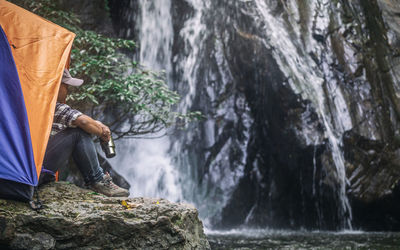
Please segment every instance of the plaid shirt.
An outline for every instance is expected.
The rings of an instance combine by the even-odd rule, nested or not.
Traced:
[[[72,125],[72,122],[76,120],[82,114],[80,111],[73,109],[69,106],[67,104],[59,103],[57,101],[56,105],[53,123],[52,126],[51,135],[54,135],[60,132],[69,127],[74,128],[77,126]]]

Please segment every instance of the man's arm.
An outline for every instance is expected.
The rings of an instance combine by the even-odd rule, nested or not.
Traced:
[[[93,134],[99,137],[104,141],[109,141],[111,136],[111,134],[110,129],[99,121],[97,121],[86,115],[82,114],[77,119],[72,122],[72,125],[76,126],[82,129],[88,133]]]

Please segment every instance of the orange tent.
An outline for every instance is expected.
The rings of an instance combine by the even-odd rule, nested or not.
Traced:
[[[51,129],[57,95],[61,80],[63,71],[67,64],[75,34],[28,11],[4,0],[0,0],[0,27],[7,40],[2,43],[8,43],[12,56],[10,60],[14,60],[15,66],[17,73],[16,81],[19,81],[26,110],[28,131],[31,142],[31,153],[33,154],[34,170],[31,176],[11,176],[4,174],[0,171],[0,178],[15,181],[34,186],[37,185],[37,181],[41,171],[44,156]],[[8,86],[15,77],[11,77],[7,76],[10,69],[6,72],[3,67],[3,85]],[[21,163],[10,164],[9,169],[10,168],[23,168],[20,172],[29,172],[29,166],[17,166]],[[9,61],[8,59],[4,59],[7,53],[7,49],[5,47],[2,62]],[[2,164],[0,155],[0,165],[9,164],[9,159],[2,159],[7,163]],[[14,107],[10,104],[10,109],[21,109],[21,107]],[[12,140],[3,144],[13,144]],[[10,113],[15,113],[15,110],[11,110]],[[17,156],[18,159],[25,156]],[[17,170],[15,175],[19,175]]]

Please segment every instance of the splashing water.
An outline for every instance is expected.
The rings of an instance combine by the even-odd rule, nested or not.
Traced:
[[[159,139],[146,139],[124,140],[118,145],[121,153],[112,162],[118,172],[122,173],[131,185],[131,196],[138,196],[159,197],[168,199],[172,201],[182,201],[182,194],[178,179],[179,174],[172,164],[168,152],[170,142],[167,136]],[[171,50],[173,34],[170,10],[171,0],[155,1],[140,0],[139,5],[141,10],[141,14],[138,21],[141,24],[140,29],[140,56],[139,60],[143,66],[155,70],[171,72]]]

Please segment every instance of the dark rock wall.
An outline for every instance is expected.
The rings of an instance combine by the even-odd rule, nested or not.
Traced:
[[[331,186],[323,181],[328,174],[322,166],[322,155],[329,155],[329,148],[323,143],[319,145],[306,145],[297,128],[303,126],[304,119],[316,134],[323,133],[323,128],[309,101],[304,100],[289,87],[288,81],[272,54],[273,48],[267,48],[262,44],[265,38],[259,24],[242,9],[253,7],[242,3],[214,3],[204,18],[209,31],[204,39],[203,55],[199,60],[196,93],[191,109],[200,109],[208,118],[208,122],[213,119],[215,140],[209,147],[206,139],[210,128],[207,122],[201,123],[192,128],[193,133],[182,135],[185,145],[183,155],[197,156],[189,158],[190,165],[196,169],[199,182],[208,181],[208,186],[218,185],[213,176],[222,169],[237,168],[244,162],[243,175],[239,180],[222,210],[213,220],[215,227],[236,227],[244,224],[261,226],[266,225],[279,228],[297,228],[301,227],[330,229],[342,224],[335,191],[335,184]],[[177,88],[185,94],[185,89],[181,87],[180,75],[176,75]],[[283,14],[283,7],[278,5],[274,11],[277,16]],[[228,162],[220,156],[228,154]],[[178,155],[177,163],[184,162]],[[210,96],[210,85],[214,92]],[[230,149],[223,149],[227,144]],[[244,150],[242,145],[248,145]],[[219,112],[223,108],[225,113]]]
[[[364,106],[369,107],[369,111],[362,116],[353,110],[352,114],[355,126],[343,135],[344,151],[347,162],[347,174],[350,184],[348,188],[348,193],[351,199],[354,218],[354,226],[371,230],[399,230],[399,223],[400,219],[398,183],[400,171],[398,162],[399,156],[399,109],[398,88],[400,81],[398,74],[399,66],[398,42],[399,32],[398,28],[399,18],[394,15],[400,6],[399,1],[361,1],[351,4],[346,4],[343,13],[350,27],[344,33],[344,38],[352,43],[358,56],[357,69],[353,75],[357,78],[353,81],[349,81],[351,98],[357,90],[355,85],[361,77],[360,87],[368,88],[369,92]],[[375,134],[367,134],[367,130],[376,130]],[[362,76],[356,72],[363,72]]]
[[[399,230],[399,221],[398,202],[397,182],[400,176],[398,162],[399,79],[399,1],[382,1],[319,1],[203,1],[198,2],[181,0],[172,0],[171,6],[174,34],[172,50],[172,86],[184,96],[191,94],[190,102],[181,106],[193,110],[201,110],[206,117],[204,121],[192,125],[173,139],[171,154],[182,169],[185,197],[198,205],[203,216],[211,219],[210,225],[225,228],[246,225],[268,226],[279,228],[338,229],[348,228],[346,220],[351,218],[350,211],[344,206],[345,200],[338,190],[344,185],[352,206],[353,227],[358,228]],[[114,27],[118,35],[141,40],[134,32],[141,27],[136,18],[139,1],[109,1]],[[296,65],[290,64],[291,56],[274,32],[262,15],[256,2],[268,5],[268,13],[283,26],[296,50],[291,53],[305,60]],[[340,141],[337,145],[344,157],[348,181],[344,184],[340,181],[330,129]],[[195,68],[191,72],[183,65],[194,52],[194,45],[197,49]],[[193,27],[192,34],[186,33],[190,21],[200,12],[199,22],[206,26]],[[315,78],[320,82],[322,92],[312,92]],[[300,79],[295,70],[305,70],[304,75],[316,77]],[[190,93],[190,82],[195,82],[195,93]],[[196,43],[190,43],[190,36],[196,36]],[[189,80],[187,72],[192,73]]]
[[[225,125],[224,129],[229,129],[230,140],[236,139],[236,143],[230,143],[231,156],[230,161],[218,167],[228,167],[242,154],[240,146],[244,144],[244,140],[248,140],[243,176],[238,183],[230,199],[223,209],[220,220],[216,225],[220,227],[236,227],[243,224],[283,228],[288,227],[297,228],[302,226],[318,228],[320,223],[337,224],[336,208],[329,209],[330,206],[336,207],[335,202],[323,202],[320,193],[325,188],[322,184],[313,192],[313,185],[314,157],[319,157],[324,149],[320,146],[305,146],[297,136],[293,127],[301,122],[301,114],[309,109],[306,101],[302,101],[300,96],[294,93],[290,88],[285,77],[271,53],[271,49],[267,49],[262,43],[262,34],[257,29],[257,25],[251,17],[239,11],[242,6],[221,4],[216,11],[221,15],[213,14],[217,18],[212,25],[214,29],[209,39],[221,39],[224,57],[227,62],[227,66],[232,75],[232,82],[228,82],[228,97],[234,99],[233,103],[237,104],[236,97],[241,93],[249,108],[245,111],[241,107],[233,106],[238,118],[219,122]],[[252,119],[247,138],[240,136],[244,129],[243,120],[240,112],[248,112]],[[309,111],[309,123],[314,123],[317,131],[319,125],[314,112]],[[224,132],[217,136],[215,145],[226,143]],[[219,153],[221,148],[211,147],[208,151],[210,155]],[[323,209],[321,215],[319,200],[327,206],[328,210]],[[318,171],[317,176],[321,176],[320,162],[314,164]],[[205,92],[206,86],[199,84],[199,90]],[[332,198],[332,192],[324,192],[327,198]],[[328,220],[318,220],[320,216],[332,218]],[[199,92],[198,99],[206,95]],[[228,98],[221,94],[219,98]],[[206,168],[210,166],[210,162],[206,163]],[[209,110],[216,110],[212,105]],[[235,20],[230,20],[233,15]],[[198,108],[203,109],[201,104]]]

